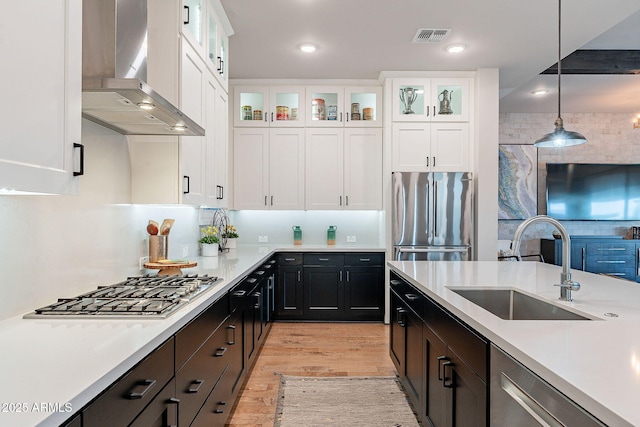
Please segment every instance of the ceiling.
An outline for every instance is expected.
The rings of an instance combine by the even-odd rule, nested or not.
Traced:
[[[500,68],[500,112],[557,112],[557,75],[539,75],[557,62],[558,28],[558,4],[556,0],[528,2],[508,0],[450,0],[446,2],[430,0],[371,1],[367,0],[221,0],[235,33],[230,40],[230,79],[378,79],[381,71],[401,71],[424,70],[443,71]],[[640,49],[640,0],[565,0],[562,5],[562,57],[580,49]],[[562,112],[640,112],[640,75],[572,75],[562,74]],[[412,43],[415,33],[421,28],[452,29],[447,38],[439,43]],[[318,44],[318,51],[305,55],[296,48],[303,42]],[[445,47],[455,43],[466,44],[467,50],[455,55],[446,52]],[[545,87],[551,91],[544,97],[533,97],[530,91]]]

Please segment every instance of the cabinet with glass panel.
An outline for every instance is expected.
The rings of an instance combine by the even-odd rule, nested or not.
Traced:
[[[471,78],[444,78],[422,79],[402,78],[393,80],[392,121],[404,121],[419,122],[423,121],[438,122],[468,122],[470,117],[471,95]]]
[[[376,86],[308,86],[306,92],[307,113],[306,127],[382,127],[382,87]]]
[[[305,127],[305,112],[304,107],[305,91],[304,86],[273,86],[243,85],[234,87],[234,126],[239,127]]]

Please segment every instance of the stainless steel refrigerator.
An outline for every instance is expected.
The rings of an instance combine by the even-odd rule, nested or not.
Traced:
[[[417,172],[394,172],[392,182],[392,238],[394,249],[393,256],[395,260],[472,260],[473,223],[473,186],[472,173],[468,172],[425,173]]]

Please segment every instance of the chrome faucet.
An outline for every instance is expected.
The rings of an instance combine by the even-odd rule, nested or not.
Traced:
[[[576,291],[580,289],[580,283],[571,280],[570,265],[571,253],[570,242],[570,238],[566,230],[559,221],[546,215],[539,215],[528,218],[521,223],[515,231],[512,243],[512,250],[513,254],[520,262],[521,258],[519,251],[520,249],[522,235],[526,228],[533,224],[540,222],[545,222],[554,226],[560,233],[562,241],[562,262],[561,283],[553,286],[560,286],[560,299],[566,301],[572,301],[572,291]]]

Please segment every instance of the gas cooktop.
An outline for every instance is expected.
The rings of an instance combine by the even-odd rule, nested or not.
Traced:
[[[38,309],[23,316],[27,319],[40,318],[139,318],[160,319],[165,318],[197,297],[222,279],[218,277],[205,275],[201,276],[196,275],[176,276],[145,275],[145,276],[130,277],[120,283],[100,287],[96,290],[71,298],[63,298],[54,303]]]

